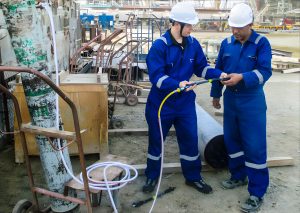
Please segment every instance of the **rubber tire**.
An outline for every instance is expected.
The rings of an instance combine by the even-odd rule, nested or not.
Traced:
[[[12,211],[12,213],[24,213],[33,205],[32,202],[26,199],[22,199],[21,201],[20,199],[14,207]]]
[[[136,95],[130,94],[126,97],[125,102],[128,106],[136,106],[138,103],[138,97]]]
[[[123,129],[124,125],[123,121],[119,119],[111,119],[110,124],[111,128],[114,129]]]

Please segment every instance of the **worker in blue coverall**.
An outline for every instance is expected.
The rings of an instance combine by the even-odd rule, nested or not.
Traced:
[[[145,172],[147,179],[142,191],[148,193],[154,190],[160,174],[161,158],[161,141],[160,130],[158,120],[158,110],[161,103],[166,96],[177,88],[181,88],[193,82],[188,82],[193,74],[206,79],[224,77],[227,75],[209,66],[205,56],[199,43],[194,37],[190,36],[194,25],[198,22],[197,14],[194,8],[191,4],[184,2],[176,4],[172,9],[170,14],[171,28],[161,37],[154,42],[146,58],[149,76],[152,86],[147,102],[145,113],[149,131],[149,142],[147,160],[147,167]],[[212,192],[212,188],[204,182],[200,174],[201,168],[201,162],[198,147],[197,122],[195,107],[195,94],[192,90],[196,86],[192,86],[184,92],[176,93],[167,100],[164,105],[161,112],[161,121],[164,140],[172,124],[175,127],[177,138],[179,144],[180,158],[183,174],[186,180],[186,184],[195,188],[202,193],[208,193]]]
[[[226,147],[229,157],[229,170],[231,174],[231,178],[222,182],[223,188],[229,189],[248,184],[248,189],[250,196],[241,207],[242,211],[249,212],[257,210],[263,202],[263,197],[269,185],[269,175],[266,161],[267,157],[266,138],[266,109],[267,109],[263,87],[272,74],[271,69],[271,47],[267,39],[252,30],[253,16],[252,9],[246,4],[242,3],[234,6],[231,11],[229,17],[228,22],[231,27],[233,35],[222,41],[220,51],[217,60],[216,67],[229,75],[226,77],[231,79],[221,83],[217,82],[212,83],[211,95],[213,98],[213,107],[220,108],[220,98],[222,94],[223,83],[226,87],[224,97],[224,138]]]

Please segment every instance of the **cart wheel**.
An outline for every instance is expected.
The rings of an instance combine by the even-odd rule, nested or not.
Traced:
[[[124,126],[124,124],[122,120],[118,119],[111,119],[110,124],[112,129],[122,129]]]
[[[130,106],[134,106],[138,104],[138,97],[136,95],[130,94],[126,97],[125,102],[126,104]]]
[[[23,200],[18,201],[14,208],[13,207],[12,213],[24,213],[32,206],[32,202],[30,202],[30,201],[26,199],[21,199]]]

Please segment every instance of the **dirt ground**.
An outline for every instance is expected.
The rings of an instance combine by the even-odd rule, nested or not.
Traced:
[[[275,72],[265,87],[268,106],[268,157],[278,157],[289,156],[294,158],[295,166],[270,168],[270,186],[266,195],[264,204],[259,212],[270,212],[279,213],[288,211],[292,213],[299,212],[300,208],[299,198],[300,194],[299,157],[300,150],[299,143],[299,122],[300,102],[299,98],[300,84],[300,74],[283,74]],[[202,174],[205,179],[213,188],[213,193],[208,195],[202,194],[184,184],[184,179],[181,173],[173,174],[164,174],[161,189],[164,190],[171,186],[176,187],[175,191],[158,199],[154,212],[205,212],[210,213],[239,212],[238,206],[246,199],[248,195],[246,187],[230,190],[223,190],[220,186],[220,181],[229,176],[227,170],[204,172]],[[7,146],[0,154],[1,159],[0,164],[0,213],[10,213],[17,201],[26,198],[31,200],[31,194],[28,185],[28,180],[24,164],[19,165],[14,163],[14,151],[12,146]],[[135,164],[146,164],[147,142],[147,136],[115,136],[109,138],[110,153],[132,158]],[[150,197],[141,192],[141,188],[145,180],[143,174],[120,191],[121,212],[148,212],[152,203],[146,204],[138,208],[131,207],[132,202]],[[125,122],[125,128],[139,128],[146,127],[144,116],[144,103],[135,107],[131,107],[119,104],[116,110],[116,116]],[[209,84],[196,87],[197,97],[197,102],[222,124],[222,117],[213,115],[214,110],[210,107]],[[177,143],[175,137],[170,135],[166,142],[166,157],[165,162],[179,162]],[[44,185],[43,176],[37,157],[32,157],[34,174],[37,184]],[[96,209],[96,212],[111,212],[108,196],[105,192],[101,207]],[[74,156],[72,160],[75,171],[78,166],[78,159]],[[89,163],[94,162],[98,156],[86,156]],[[47,197],[41,197],[42,206],[47,206]],[[83,206],[79,212],[86,212]]]
[[[268,106],[267,117],[267,124],[268,157],[282,157],[289,156],[294,158],[295,166],[270,168],[270,185],[264,203],[259,212],[264,213],[280,213],[284,212],[295,213],[300,212],[300,171],[299,167],[300,155],[300,73],[288,74],[283,74],[273,71],[273,75],[265,86],[266,97]],[[164,190],[171,186],[176,187],[174,191],[158,199],[153,212],[161,213],[174,212],[182,213],[186,212],[193,213],[199,212],[206,213],[240,212],[239,206],[248,197],[247,186],[231,190],[225,190],[220,187],[220,181],[230,176],[226,170],[203,172],[202,176],[213,188],[213,193],[208,195],[200,193],[184,184],[184,179],[181,173],[163,175],[161,190]],[[18,201],[25,198],[32,200],[31,192],[29,188],[25,165],[14,164],[14,150],[12,145],[7,145],[0,153],[0,213],[9,213]],[[125,135],[109,137],[110,153],[131,158],[135,164],[146,164],[147,142],[147,136],[131,136]],[[119,200],[121,207],[121,212],[129,213],[148,212],[151,206],[150,202],[138,208],[131,207],[132,202],[148,198],[152,195],[142,194],[141,189],[146,177],[141,174],[137,179],[120,190]],[[134,108],[121,104],[117,106],[115,115],[126,123],[124,128],[140,128],[147,127],[144,115],[145,104],[140,104]],[[209,94],[210,85],[206,84],[196,87],[197,102],[222,125],[222,116],[214,116],[214,109],[212,109]],[[179,157],[177,144],[175,136],[168,136],[166,143],[165,162],[179,162]],[[43,176],[38,157],[32,157],[34,177],[38,185],[44,185]],[[112,212],[107,194],[105,193],[100,207],[94,212]],[[99,156],[90,154],[87,158],[88,164],[96,161]],[[78,160],[75,156],[72,160],[74,171],[78,168]],[[46,207],[48,199],[40,196],[41,205]],[[81,207],[79,212],[86,212],[85,208]]]
[[[278,157],[289,156],[294,158],[295,162],[295,166],[270,168],[270,185],[266,195],[264,204],[259,212],[274,212],[279,213],[288,211],[295,213],[300,211],[300,203],[299,199],[300,191],[299,158],[300,149],[299,116],[300,73],[284,74],[274,72],[272,77],[266,85],[265,89],[268,107],[268,129],[267,127],[268,153],[268,157]],[[205,212],[209,213],[234,212],[239,212],[239,204],[243,202],[248,197],[247,187],[231,190],[223,190],[220,186],[220,181],[229,176],[226,170],[203,173],[202,174],[206,181],[212,185],[214,192],[209,195],[204,195],[186,186],[182,174],[165,175],[163,179],[161,189],[165,189],[171,186],[175,186],[176,190],[169,194],[158,200],[155,212]],[[110,138],[110,149],[113,154],[118,154],[129,157],[134,156],[136,164],[146,163],[147,141],[147,137],[139,136],[127,136]],[[130,194],[125,188],[121,193],[126,195],[121,197],[122,203],[124,202],[123,208],[124,212],[147,212],[152,204],[146,204],[138,209],[131,208],[129,204],[134,200],[148,197],[140,191],[145,178],[142,177],[132,184],[133,190]],[[121,105],[118,105],[118,110],[122,111],[121,118],[127,121],[125,125],[131,128],[142,127],[146,124],[143,115],[144,111],[144,107],[132,108]],[[214,116],[214,111],[211,106],[211,99],[209,96],[210,85],[202,85],[197,87],[197,102],[218,121],[222,123],[222,116]],[[173,135],[167,139],[166,148],[166,162],[178,162],[179,158],[176,139]]]

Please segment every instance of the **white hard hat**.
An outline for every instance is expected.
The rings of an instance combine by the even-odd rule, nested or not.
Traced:
[[[249,5],[248,5],[244,3],[241,3],[236,5],[231,9],[228,21],[229,26],[234,27],[243,27],[253,22],[253,14],[252,10]]]
[[[169,18],[175,21],[187,24],[193,24],[191,25],[197,24],[199,20],[196,12],[193,5],[191,3],[185,2],[180,2],[173,6]]]

